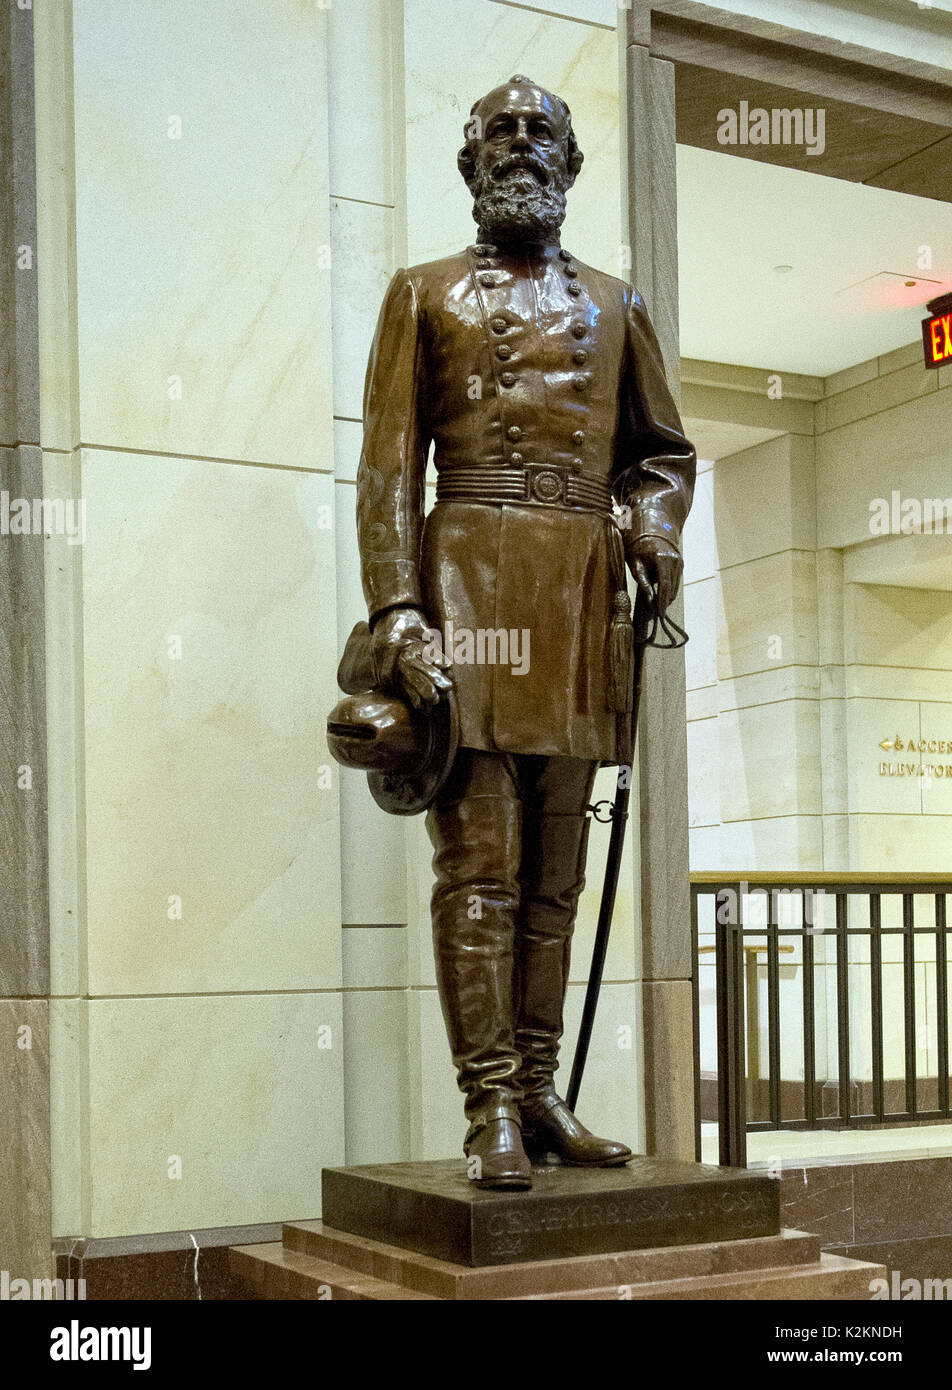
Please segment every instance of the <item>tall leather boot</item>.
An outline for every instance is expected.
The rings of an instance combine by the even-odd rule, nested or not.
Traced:
[[[518,1079],[522,1087],[523,1143],[532,1161],[544,1162],[548,1153],[555,1153],[563,1163],[575,1166],[613,1166],[626,1163],[633,1155],[626,1145],[594,1136],[581,1124],[555,1090],[554,1079],[563,1027],[563,1009],[569,974],[570,947],[579,895],[582,891],[590,821],[584,814],[541,814],[525,826],[522,916],[517,940],[521,999],[515,1042],[523,1060]]]
[[[515,1046],[513,981],[515,921],[519,903],[520,803],[514,795],[466,795],[448,804],[442,799],[428,814],[427,826],[434,848],[435,885],[432,897],[432,917],[437,980],[446,1028],[469,1123],[463,1149],[470,1161],[470,1177],[478,1186],[492,1188],[530,1188],[531,1167],[522,1145],[517,1075],[521,1060]]]

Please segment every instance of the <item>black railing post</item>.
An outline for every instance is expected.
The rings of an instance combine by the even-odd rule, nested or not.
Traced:
[[[917,1113],[917,1048],[916,1025],[914,895],[905,891],[903,895],[903,946],[904,994],[905,1083],[906,1111],[913,1118]]]
[[[882,996],[882,944],[881,895],[871,893],[869,901],[870,947],[870,987],[873,1109],[876,1119],[882,1122],[884,1118],[883,1001]]]
[[[779,924],[774,919],[779,911],[779,897],[768,889],[767,960],[768,1046],[769,1086],[769,1120],[772,1128],[779,1128],[781,1124],[781,1084],[779,961]]]
[[[848,917],[846,893],[837,891],[836,896],[837,974],[837,1015],[839,1115],[845,1124],[849,1125],[851,1115],[850,1070],[849,989]]]
[[[935,895],[936,952],[937,1050],[938,1109],[949,1115],[949,1045],[948,1022],[948,950],[946,898],[944,893]]]
[[[814,935],[817,909],[816,894],[811,890],[805,890],[802,896],[802,950],[803,960],[802,993],[804,1072],[804,1112],[807,1125],[811,1128],[815,1126],[816,1118],[815,1018],[815,1004]],[[806,908],[808,891],[811,905],[808,922]]]
[[[731,905],[732,887],[719,889],[716,899],[716,950],[718,1065],[719,1162],[723,1166],[746,1167],[746,1097],[745,1074],[742,924],[742,898],[738,884],[735,911]]]

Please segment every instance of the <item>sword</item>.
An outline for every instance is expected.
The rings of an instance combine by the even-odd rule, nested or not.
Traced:
[[[630,794],[646,646],[679,647],[687,640],[687,634],[667,615],[659,618],[656,606],[649,604],[641,588],[636,587],[633,618],[634,638],[633,682],[629,747],[633,764],[626,779],[620,779],[607,816],[599,816],[599,808],[609,803],[601,801],[591,808],[597,820],[611,822],[610,839],[589,977],[566,1100],[569,1109],[574,1111],[587,1058],[600,990],[614,910],[629,813]],[[657,643],[655,639],[659,626],[668,639],[667,643]]]

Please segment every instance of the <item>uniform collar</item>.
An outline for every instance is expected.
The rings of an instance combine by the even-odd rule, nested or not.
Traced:
[[[549,261],[557,257],[566,260],[571,259],[570,254],[564,251],[557,234],[553,240],[536,242],[495,240],[480,229],[474,249],[476,255],[491,258],[520,259],[524,257],[536,262]]]

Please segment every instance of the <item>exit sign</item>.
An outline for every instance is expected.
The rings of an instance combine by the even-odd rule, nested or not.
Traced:
[[[927,306],[931,316],[922,322],[925,367],[929,369],[935,369],[952,362],[952,293],[948,293],[929,302]]]

